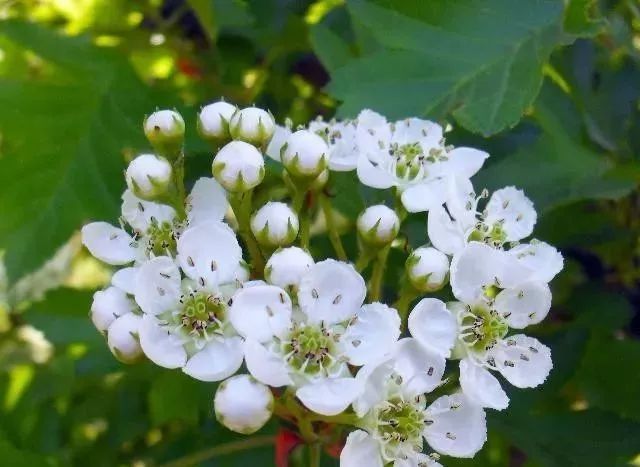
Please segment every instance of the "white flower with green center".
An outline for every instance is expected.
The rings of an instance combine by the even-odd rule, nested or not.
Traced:
[[[105,263],[116,266],[132,265],[132,268],[123,268],[116,272],[113,279],[114,284],[128,292],[133,293],[135,269],[151,258],[158,256],[175,256],[178,237],[185,228],[209,222],[218,222],[222,220],[228,206],[224,189],[214,179],[202,177],[196,182],[186,201],[187,220],[180,223],[174,209],[169,206],[139,199],[127,189],[122,196],[121,217],[121,228],[116,227],[104,222],[96,222],[85,225],[82,229],[82,241],[93,256]]]
[[[308,129],[323,138],[329,147],[328,157],[330,170],[335,171],[350,171],[355,169],[357,165],[359,151],[357,146],[356,133],[356,122],[352,120],[339,121],[333,120],[326,122],[320,116],[309,123]]]
[[[354,412],[362,420],[359,424],[363,429],[350,433],[340,458],[340,467],[354,467],[362,465],[381,467],[390,463],[395,467],[418,466],[439,466],[438,460],[440,454],[458,457],[473,457],[481,448],[486,440],[486,426],[484,410],[462,394],[440,397],[429,403],[428,393],[440,384],[444,365],[444,358],[434,353],[422,354],[423,348],[415,339],[408,338],[400,341],[392,358],[382,363],[363,367],[357,376],[364,389],[361,395],[353,403]],[[436,451],[425,455],[425,440],[429,451]]]
[[[442,127],[433,122],[414,118],[390,123],[382,116],[370,110],[363,110],[357,118],[356,137],[358,151],[357,172],[361,183],[375,188],[384,189],[395,187],[402,193],[402,201],[405,208],[411,212],[427,211],[446,202],[446,188],[451,178],[467,180],[481,168],[488,154],[482,151],[464,147],[455,149],[445,146]]]
[[[379,303],[363,305],[366,289],[364,281],[351,265],[333,260],[326,260],[310,266],[301,279],[295,296],[291,297],[282,288],[272,285],[256,285],[239,290],[234,296],[229,312],[231,322],[240,335],[245,338],[245,359],[248,370],[258,380],[273,387],[288,386],[296,388],[296,395],[308,409],[324,415],[335,415],[346,409],[360,392],[360,385],[351,374],[348,365],[359,366],[381,358],[391,351],[400,333],[400,320],[397,311]]]
[[[514,187],[505,187],[494,192],[481,213],[477,211],[477,205],[482,196],[477,198],[470,181],[459,181],[448,184],[449,193],[446,206],[437,206],[428,213],[428,235],[434,246],[446,254],[452,255],[463,249],[465,245],[471,241],[483,241],[498,248],[509,242],[517,242],[531,235],[537,219],[537,214],[532,203],[521,190]]]
[[[451,266],[451,284],[454,296],[460,301],[447,304],[435,299],[420,302],[411,312],[408,322],[412,335],[421,342],[447,356],[453,351],[453,356],[460,359],[460,384],[467,397],[482,406],[501,410],[507,407],[508,399],[497,380],[489,370],[498,371],[513,385],[520,388],[536,387],[544,382],[552,367],[550,350],[536,339],[520,334],[510,335],[510,329],[523,329],[529,325],[541,322],[548,314],[551,304],[551,293],[547,283],[539,280],[531,270],[513,255],[480,242],[471,242],[453,258]]]
[[[242,341],[230,325],[228,319],[228,301],[239,285],[236,280],[242,257],[242,252],[234,233],[226,224],[209,222],[187,229],[177,241],[177,260],[179,267],[172,258],[165,256],[156,257],[143,264],[137,274],[135,284],[135,299],[144,314],[140,328],[140,344],[147,357],[160,366],[167,368],[181,368],[187,374],[202,381],[216,381],[224,379],[235,373],[242,363]]]

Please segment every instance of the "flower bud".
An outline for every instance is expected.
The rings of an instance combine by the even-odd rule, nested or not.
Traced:
[[[215,414],[218,421],[232,431],[243,434],[252,434],[264,426],[271,417],[274,403],[272,394],[268,387],[246,374],[231,377],[220,384],[217,389],[214,399]]]
[[[418,290],[422,292],[430,292],[438,290],[445,286],[448,280],[449,270],[449,259],[445,254],[433,247],[420,247],[413,251],[407,260],[405,265],[408,277],[412,285]]]
[[[358,231],[362,239],[367,243],[374,245],[384,245],[388,244],[395,239],[399,231],[400,221],[396,213],[391,209],[383,205],[377,205],[369,207],[362,212],[358,218],[357,223]]]
[[[276,125],[274,119],[271,114],[262,109],[255,107],[250,107],[238,111],[234,113],[229,122],[229,130],[230,134],[233,139],[247,142],[259,146],[266,146],[271,139],[274,133]]]
[[[213,161],[212,168],[213,175],[218,182],[227,190],[233,192],[244,192],[249,190],[260,184],[264,177],[265,171],[263,158],[259,151],[253,145],[240,141],[232,141],[226,145],[218,152]]]
[[[226,143],[231,139],[229,131],[229,122],[234,113],[238,110],[236,107],[224,101],[218,101],[205,106],[201,110],[198,116],[197,127],[199,134],[203,139],[216,145],[220,145]]]
[[[307,130],[300,130],[291,134],[282,148],[281,153],[281,160],[286,169],[293,177],[302,178],[317,178],[327,167],[328,162],[327,160],[329,149],[325,141],[319,135]]]
[[[124,363],[133,363],[139,360],[143,353],[139,342],[138,331],[142,318],[136,314],[132,313],[128,313],[116,319],[109,327],[107,331],[107,339],[108,347],[116,358]]]
[[[289,247],[277,251],[271,255],[266,265],[264,274],[267,281],[272,284],[288,290],[291,289],[297,289],[302,276],[314,264],[314,260],[308,252],[298,247]]]
[[[95,292],[93,298],[90,314],[91,319],[96,328],[101,332],[106,332],[109,326],[118,318],[130,312],[132,308],[132,303],[124,291],[116,287],[111,286],[104,290]]]
[[[139,198],[149,201],[153,201],[157,200],[167,192],[170,186],[172,179],[172,168],[167,159],[151,154],[143,154],[131,161],[126,171],[126,182],[129,189]]]
[[[251,220],[251,229],[254,235],[260,244],[271,247],[284,246],[289,244],[294,241],[298,234],[299,228],[299,221],[297,215],[287,204],[279,202],[269,202],[256,211]]]
[[[183,118],[178,112],[171,110],[161,110],[153,113],[144,120],[144,131],[147,138],[158,154],[171,159],[176,159],[181,152],[184,140],[185,128],[185,124]]]

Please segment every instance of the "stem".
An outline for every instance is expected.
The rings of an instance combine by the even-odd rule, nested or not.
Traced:
[[[296,212],[298,216],[300,225],[299,240],[300,246],[307,251],[309,247],[309,234],[311,219],[311,203],[306,203],[309,192],[308,191],[296,189],[292,199],[293,208]]]
[[[275,444],[275,437],[270,435],[265,435],[261,436],[256,436],[223,444],[188,455],[162,465],[161,467],[189,467],[195,465],[212,458],[252,449],[268,446]]]
[[[320,193],[320,202],[325,218],[328,235],[330,240],[339,260],[344,261],[348,259],[339,234],[336,228],[334,215],[330,200],[326,195]]]
[[[252,277],[261,277],[264,272],[265,262],[259,246],[250,228],[250,220],[252,205],[252,189],[244,193],[232,193],[229,197],[229,201],[238,222],[240,236],[242,237],[249,252],[252,272]]]
[[[309,467],[320,467],[321,459],[321,444],[319,442],[309,445]]]
[[[177,215],[180,220],[185,220],[187,216],[186,214],[185,203],[186,196],[184,184],[184,153],[181,153],[176,160],[172,162],[173,182],[173,186],[165,196],[165,199],[158,201],[171,205],[176,211]]]
[[[392,306],[397,310],[400,316],[402,328],[405,329],[407,324],[407,319],[410,305],[420,294],[420,292],[412,286],[407,277],[403,277],[401,290],[397,300]]]
[[[369,283],[369,301],[380,301],[382,284],[388,256],[390,249],[390,244],[381,250],[377,256]]]

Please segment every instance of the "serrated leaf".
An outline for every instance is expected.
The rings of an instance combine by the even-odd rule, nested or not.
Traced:
[[[562,30],[563,10],[561,2],[546,0],[519,2],[504,0],[469,0],[454,2],[442,0],[426,2],[402,1],[380,1],[381,6],[359,0],[348,3],[353,21],[367,30],[384,48],[351,62],[335,70],[329,90],[344,103],[340,111],[343,115],[353,115],[363,108],[373,108],[394,119],[421,114],[440,119],[449,113],[462,125],[472,131],[490,135],[515,124],[528,106],[533,103],[542,82],[542,68],[552,50],[565,37]]]

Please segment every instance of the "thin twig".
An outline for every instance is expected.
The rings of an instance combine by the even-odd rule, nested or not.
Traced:
[[[257,436],[227,443],[218,445],[183,457],[162,465],[161,467],[187,467],[192,466],[209,459],[238,452],[267,446],[275,444],[275,436],[269,435]]]

